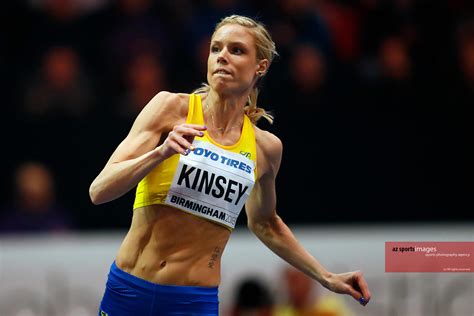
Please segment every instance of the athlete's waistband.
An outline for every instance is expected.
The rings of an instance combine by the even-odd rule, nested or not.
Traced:
[[[132,275],[122,270],[118,267],[114,261],[111,266],[109,274],[109,278],[111,276],[121,279],[120,280],[124,283],[133,288],[140,290],[151,291],[157,294],[161,293],[164,294],[192,294],[203,295],[216,296],[218,293],[218,287],[216,286],[211,287],[199,286],[191,286],[169,285],[163,285],[151,282]]]

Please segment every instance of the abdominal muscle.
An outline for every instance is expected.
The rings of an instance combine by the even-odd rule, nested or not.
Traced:
[[[217,286],[220,281],[220,265],[222,253],[231,233],[227,228],[198,217],[165,205],[152,205],[135,209],[133,215],[131,227],[119,250],[116,261],[118,267],[128,273],[151,282],[166,285],[211,286]]]

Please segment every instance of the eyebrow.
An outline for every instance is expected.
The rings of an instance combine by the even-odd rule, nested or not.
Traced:
[[[236,41],[228,43],[232,45],[238,44],[236,45],[241,45],[246,47],[249,46],[245,43],[240,41]],[[222,42],[221,41],[213,40],[211,41],[211,45],[214,44],[222,44]]]

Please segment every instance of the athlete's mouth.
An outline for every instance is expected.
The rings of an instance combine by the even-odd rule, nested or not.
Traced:
[[[223,68],[219,68],[213,72],[215,73],[213,74],[224,74],[229,75],[232,73],[227,70]]]

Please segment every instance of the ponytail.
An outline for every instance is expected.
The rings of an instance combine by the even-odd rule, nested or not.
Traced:
[[[244,108],[244,112],[255,125],[259,119],[262,118],[266,119],[270,124],[272,124],[274,119],[273,115],[264,109],[257,106],[257,100],[259,91],[257,87],[254,87],[251,92],[248,98],[248,102]]]

